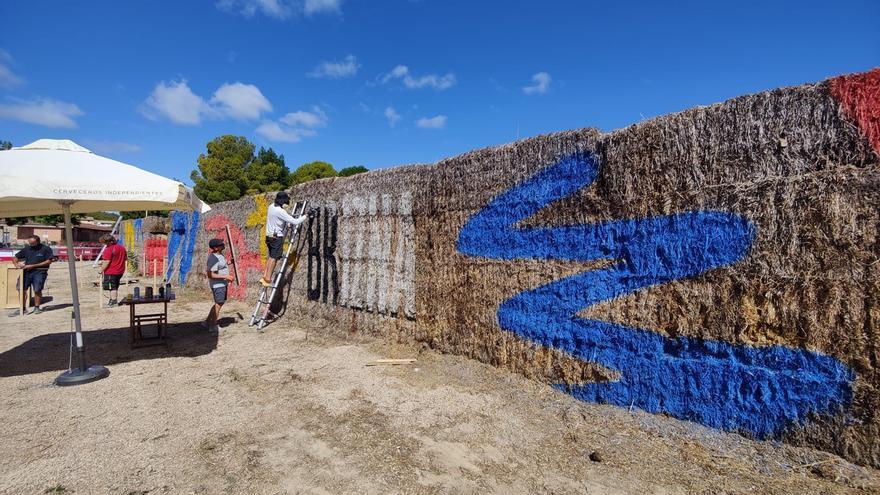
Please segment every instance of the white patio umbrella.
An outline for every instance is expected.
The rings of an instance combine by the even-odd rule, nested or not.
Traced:
[[[72,235],[71,214],[99,211],[190,210],[205,212],[211,209],[194,195],[191,189],[178,182],[111,159],[99,156],[69,140],[42,139],[28,145],[0,152],[0,217],[13,217],[55,214],[64,214],[66,240],[76,335],[77,367],[60,374],[54,382],[59,385],[71,385],[85,383],[105,377],[110,373],[104,366],[86,364],[81,325]]]

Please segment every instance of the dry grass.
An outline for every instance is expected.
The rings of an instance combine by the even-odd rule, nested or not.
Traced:
[[[236,318],[248,308],[235,302],[224,309],[226,332],[217,340],[193,327],[211,305],[194,290],[172,305],[170,346],[129,350],[126,340],[127,311],[83,307],[88,356],[112,369],[109,379],[65,390],[49,385],[67,361],[67,309],[63,267],[50,272],[50,312],[14,320],[0,315],[0,391],[5,399],[0,414],[5,431],[0,447],[0,493],[628,493],[848,493],[880,490],[879,473],[816,450],[759,442],[655,415],[581,402],[533,381],[468,359],[321,325],[306,317],[273,324],[261,335]],[[416,365],[404,367],[364,367],[366,363],[386,358],[418,357]],[[598,451],[601,463],[588,458]]]

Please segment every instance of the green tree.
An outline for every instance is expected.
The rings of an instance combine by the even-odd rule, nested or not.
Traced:
[[[13,146],[11,142],[10,141],[0,140],[0,151],[7,150],[11,149]]]
[[[8,226],[15,225],[25,224],[32,221],[35,223],[46,224],[56,224],[63,223],[63,215],[46,215],[42,216],[9,218],[5,219]],[[102,220],[115,221],[117,218],[117,213],[99,212],[83,214],[73,214],[71,218],[74,225],[79,225],[81,217],[90,216],[97,220]],[[121,212],[124,221],[125,220],[145,217],[145,211],[130,211],[128,212]],[[150,216],[168,217],[169,211],[149,211]]]
[[[10,226],[17,225],[22,225],[28,223],[30,219],[27,217],[14,217],[10,218],[5,218],[5,220],[6,224]]]
[[[346,167],[341,169],[338,174],[339,177],[347,177],[361,173],[368,172],[368,168],[358,165],[360,166],[356,166]]]
[[[90,213],[87,213],[83,216],[89,216],[96,220],[115,221],[118,217],[118,215],[114,213],[102,212],[94,212]]]
[[[337,173],[331,164],[320,161],[313,161],[302,165],[291,174],[291,184],[295,185],[318,179],[332,177],[336,177]]]
[[[60,214],[55,215],[50,215],[36,216],[32,218],[35,223],[46,225],[64,224],[64,216]],[[71,214],[71,221],[72,225],[80,225],[80,219],[82,215],[78,214]]]
[[[266,149],[261,147],[256,157],[251,163],[245,172],[249,183],[248,194],[255,194],[261,192],[285,190],[290,184],[291,178],[290,169],[285,165],[284,155],[278,155],[272,148]]]
[[[131,211],[121,212],[123,220],[135,219],[140,218],[144,218],[147,212],[149,216],[166,217],[170,216],[168,211],[152,210],[148,211],[150,212],[140,211]]]
[[[197,196],[210,204],[239,198],[247,192],[249,183],[246,171],[248,167],[254,159],[254,150],[255,146],[242,136],[224,135],[218,137],[207,143],[207,153],[198,155],[198,170],[192,170],[191,178],[195,184],[194,190]]]

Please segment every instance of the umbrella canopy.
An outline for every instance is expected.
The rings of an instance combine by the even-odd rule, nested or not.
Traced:
[[[203,212],[210,210],[192,191],[181,183],[108,158],[99,156],[69,140],[56,140],[42,139],[28,145],[0,152],[0,218],[63,213],[64,217],[68,253],[72,253],[71,214],[106,210],[127,211],[158,210],[192,210]],[[109,372],[105,367],[98,365],[88,366],[85,359],[74,256],[68,256],[78,366],[61,374],[55,381],[60,385],[72,385],[90,382],[107,376]]]
[[[115,160],[97,155],[69,140],[42,139],[33,143],[0,153],[0,218],[63,213],[60,201],[74,201],[70,205],[71,213],[82,213],[107,210],[124,211],[167,210],[193,210],[206,213],[210,208],[196,197],[192,190],[181,183]]]

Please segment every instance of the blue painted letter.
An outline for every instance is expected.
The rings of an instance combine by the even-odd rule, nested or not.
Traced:
[[[747,255],[754,236],[754,226],[745,218],[736,214],[714,211],[691,212],[636,220],[619,220],[583,225],[521,228],[516,225],[553,201],[559,200],[594,182],[599,167],[593,155],[579,154],[566,157],[497,197],[465,224],[458,237],[458,251],[466,255],[506,260],[533,259],[580,261],[615,260],[610,267],[588,271],[518,294],[500,305],[496,317],[501,328],[540,345],[559,349],[583,361],[593,361],[622,373],[618,381],[561,387],[583,400],[638,407],[651,412],[660,412],[722,429],[748,431],[761,438],[776,435],[791,423],[801,424],[810,413],[835,414],[850,406],[852,372],[835,358],[815,352],[778,346],[757,347],[686,337],[666,338],[653,331],[575,316],[579,311],[600,302],[677,279],[697,276],[710,270],[734,263]]]

